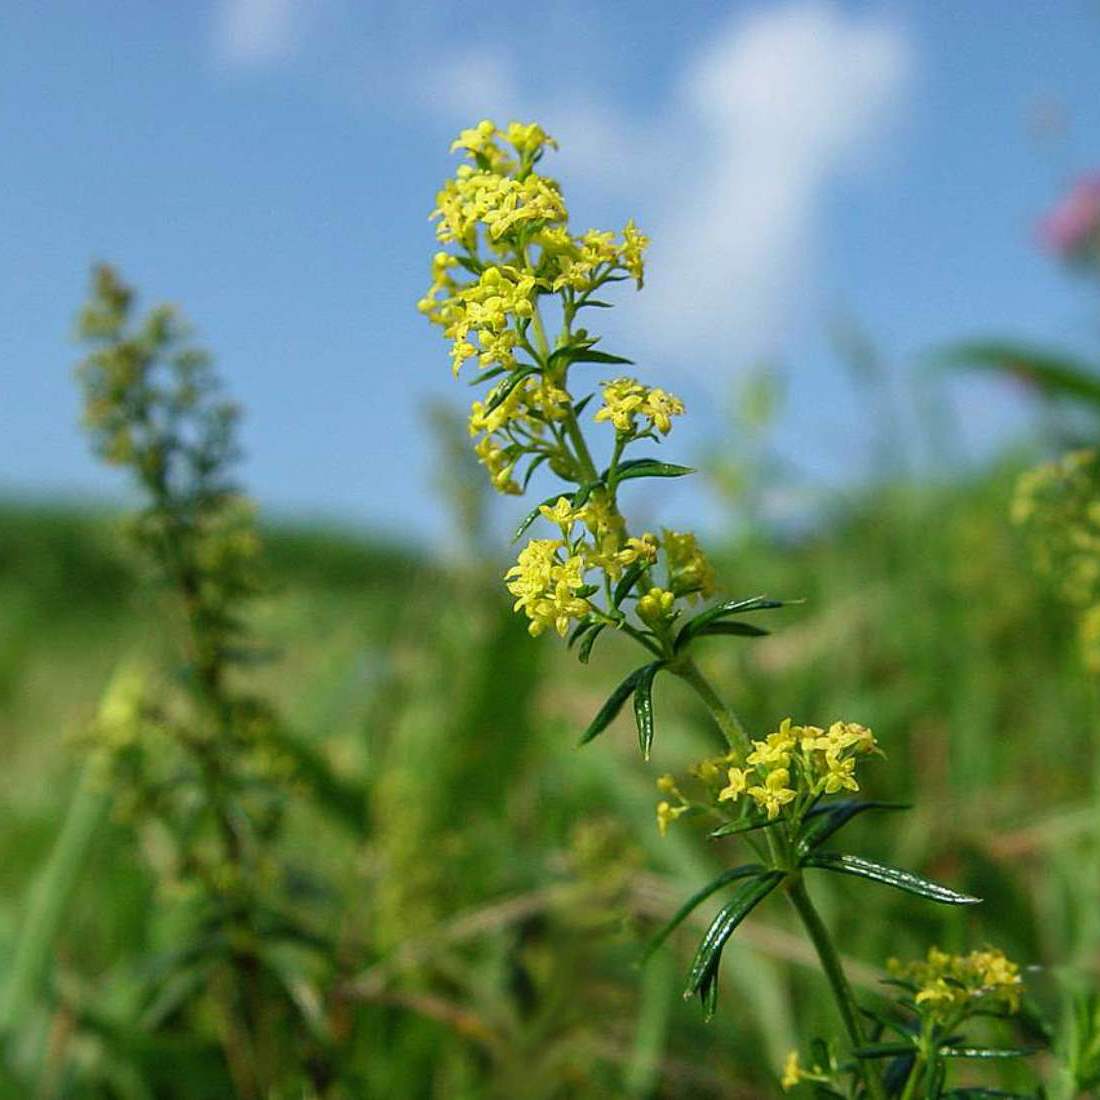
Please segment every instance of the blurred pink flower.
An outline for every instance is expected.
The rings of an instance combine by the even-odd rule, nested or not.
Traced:
[[[1081,178],[1056,206],[1040,222],[1039,235],[1043,245],[1049,250],[1067,259],[1081,259],[1095,249],[1100,239],[1100,173],[1094,173]]]

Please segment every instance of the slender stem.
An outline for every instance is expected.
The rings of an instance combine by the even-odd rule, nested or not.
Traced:
[[[673,669],[683,680],[693,687],[708,709],[722,733],[728,747],[747,752],[749,748],[749,741],[746,731],[736,714],[719,696],[691,657],[679,659]]]
[[[814,946],[831,988],[851,1043],[856,1048],[863,1046],[865,1042],[857,1004],[829,932],[808,895],[801,875],[795,874],[788,879],[786,892],[802,921],[806,931]],[[868,1060],[859,1060],[860,1071],[868,1094],[874,1100],[885,1100],[886,1094],[878,1075]]]

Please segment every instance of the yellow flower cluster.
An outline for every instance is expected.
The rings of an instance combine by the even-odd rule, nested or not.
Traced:
[[[537,124],[511,123],[503,132],[487,119],[461,133],[451,151],[463,150],[474,163],[461,165],[438,194],[431,218],[437,221],[436,232],[441,243],[458,246],[465,254],[464,260],[443,250],[433,257],[431,286],[417,306],[453,342],[452,365],[456,373],[464,362],[477,354],[482,366],[500,365],[510,370],[515,364],[513,350],[521,339],[538,293],[588,293],[622,271],[641,285],[644,275],[644,252],[649,240],[630,221],[619,243],[613,233],[591,230],[576,238],[566,228],[568,213],[556,182],[532,170],[546,148],[557,146]],[[460,284],[454,273],[462,265],[477,276],[473,282]],[[486,262],[479,253],[483,241],[500,262]]]
[[[532,539],[520,553],[516,564],[505,574],[509,589],[517,598],[514,610],[524,610],[530,620],[529,631],[537,637],[550,624],[564,637],[571,620],[583,618],[595,610],[587,598],[598,587],[587,583],[586,576],[591,571],[600,570],[612,581],[620,577],[625,567],[640,561],[651,563],[656,560],[660,545],[655,535],[647,533],[640,537],[624,538],[621,517],[609,511],[606,494],[594,494],[592,499],[581,508],[574,508],[568,497],[561,497],[554,504],[539,507],[542,517],[558,527],[562,537],[556,539]],[[579,526],[580,534],[575,537],[574,532]]]
[[[512,476],[516,462],[523,452],[541,447],[549,422],[561,420],[569,408],[569,394],[544,377],[531,376],[512,388],[504,399],[494,404],[492,392],[485,402],[476,400],[472,403],[468,424],[470,437],[481,437],[475,445],[475,452],[489,473],[493,486],[502,493],[519,495],[523,490]]]
[[[778,729],[763,740],[756,740],[743,768],[730,766],[727,771],[727,784],[718,794],[718,802],[735,801],[744,793],[748,795],[770,820],[774,820],[783,808],[801,795],[811,799],[823,794],[835,794],[842,790],[859,791],[855,776],[856,756],[874,751],[877,747],[873,732],[857,723],[834,722],[827,732],[815,726],[795,726],[787,717]]]
[[[1012,508],[1014,522],[1028,527],[1038,567],[1047,575],[1056,579],[1064,598],[1081,613],[1078,628],[1083,656],[1089,671],[1100,674],[1100,451],[1079,450],[1020,475]]]
[[[750,799],[754,808],[774,822],[787,806],[809,807],[819,796],[859,790],[855,775],[857,757],[879,751],[873,732],[858,723],[835,722],[826,730],[812,726],[795,726],[788,717],[765,739],[752,741],[752,751],[742,760],[736,751],[699,762],[691,772],[704,786],[710,808],[722,809],[728,804],[736,804],[743,795]],[[658,808],[658,822],[662,830],[694,804],[679,791],[672,776],[665,775],[657,783],[662,793],[675,795],[680,801],[679,807]]]
[[[596,421],[610,421],[619,435],[630,436],[638,434],[638,417],[644,419],[643,432],[655,430],[666,436],[670,430],[672,417],[682,415],[685,409],[680,399],[659,388],[650,388],[631,378],[618,378],[602,384],[604,404],[595,415]]]
[[[582,555],[563,553],[567,546],[563,539],[532,539],[520,553],[516,564],[506,574],[508,590],[517,597],[514,610],[524,610],[530,620],[529,631],[534,637],[540,634],[549,626],[553,626],[561,636],[565,635],[571,619],[584,618],[592,608],[588,601],[581,593],[587,588],[584,578],[585,564]]]
[[[896,959],[889,960],[887,966],[892,976],[914,983],[918,988],[915,998],[916,1004],[939,1020],[956,1022],[972,1010],[994,1007],[1013,1013],[1019,1011],[1022,983],[1018,965],[1008,960],[1001,951],[989,948],[964,955],[952,955],[932,946],[925,959],[903,963]]]

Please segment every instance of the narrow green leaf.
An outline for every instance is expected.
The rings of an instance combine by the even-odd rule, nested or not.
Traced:
[[[804,854],[818,847],[830,838],[851,820],[858,815],[871,810],[903,810],[911,808],[908,804],[869,800],[847,799],[832,803],[825,803],[816,807],[806,815],[802,833],[797,842],[797,849],[800,854]]]
[[[480,274],[484,269],[485,265],[471,256],[459,254],[453,258],[464,268],[472,274]]]
[[[580,644],[578,651],[578,659],[583,664],[587,664],[589,660],[592,648],[597,638],[606,627],[607,623],[598,623],[593,630],[586,634]]]
[[[572,502],[574,508],[580,508],[585,503],[593,491],[601,486],[601,482],[597,481],[580,486],[573,495]]]
[[[770,820],[766,819],[748,822],[738,821],[728,822],[711,831],[708,835],[709,838],[714,839],[735,835],[770,827],[780,823],[780,818]]]
[[[1037,1053],[1038,1048],[994,1048],[945,1046],[939,1048],[938,1053],[941,1057],[948,1058],[975,1059],[1007,1059],[1025,1057],[1029,1057]]]
[[[634,695],[634,710],[640,748],[644,759],[649,760],[654,732],[654,726],[652,696],[652,687],[655,676],[665,665],[665,661],[656,661],[644,667],[636,683]]]
[[[547,454],[540,454],[532,460],[529,465],[523,480],[523,489],[526,490],[535,472],[549,457]]]
[[[639,478],[648,477],[670,478],[684,476],[697,472],[694,468],[660,461],[653,458],[640,458],[621,463],[616,469],[615,474],[616,483]],[[601,475],[601,481],[606,483],[610,470],[605,470]]]
[[[852,855],[816,851],[807,856],[802,865],[868,879],[943,904],[963,905],[979,903],[982,899],[960,893],[910,872],[881,864]]]
[[[468,386],[475,387],[479,386],[505,373],[507,368],[500,366],[496,366],[483,371],[467,382]]]
[[[698,634],[704,627],[728,615],[780,608],[787,605],[784,601],[771,600],[763,596],[740,600],[726,601],[705,610],[684,624],[676,638],[675,649],[679,649]]]
[[[648,668],[648,665],[635,670],[625,678],[605,702],[580,739],[579,745],[584,745],[600,734],[615,718],[627,700],[633,694],[639,679]]]
[[[630,592],[634,585],[650,565],[645,561],[637,561],[626,570],[616,585],[613,591],[613,604],[617,609]]]
[[[691,965],[685,997],[689,997],[700,990],[708,978],[718,969],[722,951],[731,934],[752,910],[771,892],[784,876],[782,871],[769,871],[746,882],[737,892],[732,900],[720,911],[711,924],[701,942]]]
[[[679,908],[675,914],[650,941],[646,947],[642,957],[642,962],[648,960],[661,946],[672,932],[703,902],[729,883],[748,878],[754,878],[767,873],[767,868],[761,864],[748,864],[724,871],[695,893]]]
[[[577,304],[577,308],[593,307],[600,308],[613,308],[613,304],[601,300],[591,299],[587,299]]]
[[[706,624],[700,629],[694,633],[694,637],[709,636],[718,636],[723,635],[728,636],[761,637],[770,635],[770,631],[753,625],[735,620],[736,621],[717,621]]]
[[[575,339],[574,341],[552,351],[548,359],[548,368],[553,369],[562,364],[583,363],[595,363],[611,365],[631,365],[632,360],[594,349],[596,339]]]
[[[582,636],[594,628],[599,625],[599,621],[593,618],[585,618],[578,623],[571,633],[567,641],[567,649],[571,649]]]
[[[498,384],[489,394],[485,410],[486,414],[490,413],[500,406],[520,384],[533,375],[539,373],[538,367],[526,367],[513,372],[506,380]]]
[[[574,413],[577,417],[579,417],[594,397],[594,393],[590,393],[576,402],[573,407]]]

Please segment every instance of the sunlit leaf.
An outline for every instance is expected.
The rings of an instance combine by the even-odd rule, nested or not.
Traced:
[[[724,946],[735,929],[745,918],[775,887],[784,876],[782,871],[769,871],[746,882],[736,893],[733,899],[720,911],[711,924],[699,946],[691,966],[685,998],[700,991],[713,977],[718,968]]]
[[[640,748],[644,759],[649,760],[654,732],[654,726],[652,696],[652,686],[655,675],[664,667],[665,661],[658,661],[645,666],[638,678],[634,694],[634,709]]]
[[[868,879],[934,901],[945,904],[962,905],[979,903],[981,899],[958,892],[908,871],[895,868],[852,855],[816,851],[807,856],[802,865]]]
[[[643,961],[649,958],[665,942],[668,937],[699,905],[725,886],[733,882],[749,878],[755,878],[767,873],[767,868],[761,864],[746,864],[723,872],[695,893],[679,908],[675,914],[649,942],[643,955]]]

